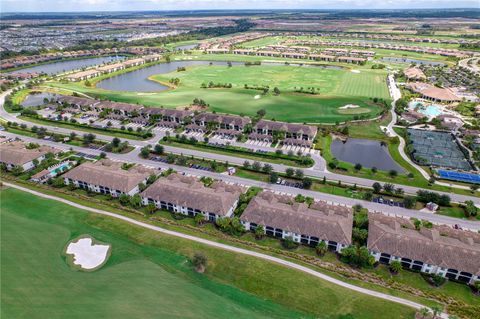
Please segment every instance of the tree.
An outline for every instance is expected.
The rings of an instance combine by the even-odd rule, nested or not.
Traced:
[[[394,260],[389,266],[391,272],[395,274],[397,274],[401,271],[402,267],[401,262],[397,260]]]
[[[250,168],[250,162],[246,160],[245,162],[244,160],[243,167],[243,168],[248,169]]]
[[[15,166],[14,166],[12,170],[11,169],[11,173],[15,176],[18,176],[22,174],[24,171],[23,167],[18,165],[17,165]]]
[[[265,235],[265,230],[263,226],[262,225],[258,225],[255,230],[255,239],[260,240],[261,238],[262,240]]]
[[[420,314],[422,318],[427,318],[430,314],[430,310],[428,308],[424,307],[425,308],[421,308],[419,311],[419,315]]]
[[[405,196],[403,202],[405,208],[410,209],[414,207],[416,203],[416,199],[414,197],[410,196]]]
[[[157,209],[158,208],[154,205],[156,204],[150,203],[146,206],[146,208],[147,214],[151,214],[150,215],[154,213]]]
[[[129,196],[125,194],[121,194],[119,197],[119,200],[121,204],[125,206],[126,205],[128,204],[130,200]]]
[[[433,305],[435,306],[432,306],[433,319],[437,318],[437,316],[438,316],[443,312],[443,308],[442,307],[438,305]]]
[[[317,255],[322,256],[324,256],[328,249],[327,244],[323,241],[321,241],[315,248]]]
[[[393,184],[387,183],[386,182],[383,186],[384,191],[388,193],[393,193],[394,189],[395,188]]]
[[[115,137],[112,140],[111,145],[116,148],[120,145],[121,141],[119,138]]]
[[[391,178],[395,178],[398,174],[399,173],[395,170],[391,170],[389,171],[389,175]]]
[[[371,266],[374,264],[375,260],[373,256],[371,256],[366,246],[349,246],[351,247],[344,248],[341,253],[342,257],[341,256],[341,260],[351,265],[359,268]]]
[[[300,179],[301,178],[303,178],[304,174],[304,172],[300,169],[296,169],[295,172],[295,176]]]
[[[77,134],[74,132],[70,132],[69,136],[70,140],[74,140],[76,138]]]
[[[143,158],[148,158],[150,154],[150,150],[151,146],[149,145],[142,147],[139,155]]]
[[[157,154],[162,155],[164,152],[164,147],[162,145],[158,144],[156,144],[154,148],[154,152]]]
[[[368,191],[364,193],[363,198],[363,199],[367,201],[371,201],[373,198],[373,193],[370,191]]]
[[[203,214],[199,213],[197,213],[194,218],[194,221],[197,226],[198,226],[202,225],[205,221],[205,218]]]
[[[254,161],[252,165],[252,169],[256,171],[260,171],[261,169],[261,165],[258,161]]]
[[[287,177],[291,177],[293,176],[295,172],[293,168],[287,168],[285,171]]]
[[[298,243],[294,241],[292,237],[287,237],[282,240],[282,246],[287,249],[291,250],[296,248],[298,247]]]
[[[376,167],[372,167],[371,170],[371,171],[373,174],[377,173],[378,169]]]
[[[278,87],[274,87],[273,91],[275,95],[279,95],[280,93],[280,89],[279,91]]]
[[[476,193],[474,192],[478,190],[480,186],[477,184],[472,184],[470,187],[472,193]]]
[[[356,171],[360,171],[362,169],[362,165],[360,163],[356,163],[358,164],[355,164],[354,168]]]
[[[277,183],[277,182],[279,178],[278,174],[275,172],[271,172],[269,178],[270,183],[274,184]]]
[[[478,213],[478,209],[475,205],[473,201],[469,200],[467,201],[465,201],[465,205],[464,209],[467,216],[468,217],[473,217],[477,215]]]
[[[92,144],[96,138],[97,137],[93,134],[89,133],[83,135],[83,144],[86,145]]]
[[[130,201],[129,199],[130,205],[134,208],[140,208],[142,204],[142,200],[139,194],[135,194],[134,196],[130,197]]]
[[[312,180],[310,178],[306,177],[304,179],[303,177],[302,184],[303,188],[308,189],[310,189],[312,185]]]
[[[375,193],[379,193],[381,191],[382,187],[380,183],[376,182],[372,185],[372,187]]]
[[[268,164],[264,164],[263,169],[262,167],[263,172],[265,172],[267,174],[271,173],[273,170],[273,169],[272,165]]]
[[[204,254],[200,252],[196,252],[193,257],[193,259],[192,261],[196,271],[200,273],[202,273],[205,271],[207,264],[207,258]]]

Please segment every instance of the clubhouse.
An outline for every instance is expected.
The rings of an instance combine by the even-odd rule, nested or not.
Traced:
[[[419,93],[424,99],[437,102],[449,103],[461,101],[461,99],[457,96],[450,90],[445,88],[441,88],[434,86],[430,84],[418,82],[413,82],[415,83],[410,83],[406,85],[407,88],[416,93]]]
[[[417,231],[411,221],[405,218],[391,217],[378,213],[369,213],[369,226],[367,247],[376,260],[382,263],[389,264],[394,261],[400,261],[404,268],[431,274],[436,274],[449,279],[467,283],[472,283],[480,279],[480,234],[469,231],[458,230],[445,226],[434,226],[430,228],[423,227]]]
[[[404,69],[404,73],[405,77],[409,80],[421,81],[425,81],[426,80],[426,76],[423,71],[419,68],[415,67],[412,67]]]
[[[88,162],[82,164],[72,169],[63,175],[65,184],[88,190],[94,192],[117,197],[123,194],[132,196],[140,192],[139,184],[146,183],[148,177],[155,172],[141,165],[136,165],[127,170],[122,168],[122,163],[116,162],[105,159],[94,163]]]
[[[24,142],[17,141],[0,144],[0,162],[6,166],[7,170],[11,170],[17,167],[21,167],[23,171],[27,171],[32,169],[46,158],[46,155],[49,153],[57,154],[59,150],[52,147],[46,146],[40,146],[36,148],[32,148],[28,147]]]
[[[263,226],[267,235],[279,238],[290,238],[296,242],[312,246],[317,246],[319,242],[324,241],[330,250],[339,252],[344,248],[351,245],[353,218],[353,213],[352,209],[345,206],[334,205],[319,201],[313,203],[309,206],[305,203],[296,203],[294,197],[284,195],[280,195],[267,191],[263,191],[252,199],[240,218],[241,222],[247,230],[255,231],[258,226]]]
[[[238,186],[216,181],[209,187],[205,186],[200,180],[195,177],[182,175],[174,173],[166,177],[160,178],[141,193],[142,200],[144,205],[153,204],[158,208],[190,216],[192,217],[198,214],[202,214],[206,220],[214,222],[221,217],[231,217],[238,203],[239,197],[245,190],[245,188]]]

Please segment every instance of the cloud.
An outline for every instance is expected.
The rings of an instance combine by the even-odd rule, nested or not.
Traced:
[[[463,7],[478,8],[478,0],[389,0],[385,1],[379,0],[265,0],[262,1],[254,0],[1,0],[1,12],[63,12],[72,11],[76,12],[89,11],[128,11],[151,10],[169,10],[232,9],[384,9],[407,8],[458,8]]]

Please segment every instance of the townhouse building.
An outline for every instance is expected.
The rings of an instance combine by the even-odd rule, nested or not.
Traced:
[[[330,250],[338,252],[352,243],[353,210],[349,207],[329,204],[325,202],[314,202],[309,206],[305,203],[299,203],[291,196],[277,194],[267,191],[263,191],[252,199],[240,218],[241,222],[247,230],[254,232],[258,226],[262,226],[266,234],[270,236],[283,239],[290,238],[296,242],[315,247],[323,240]]]
[[[206,187],[200,180],[195,177],[182,175],[175,173],[163,178],[160,178],[141,193],[142,200],[144,205],[154,204],[157,208],[183,214],[192,217],[198,214],[202,214],[206,220],[214,222],[221,217],[231,217],[238,203],[239,197],[245,190],[244,188],[236,185],[232,185],[219,181],[215,181],[210,187]]]
[[[127,170],[122,168],[122,163],[105,159],[93,163],[89,162],[84,163],[72,169],[63,175],[64,181],[66,185],[71,185],[94,192],[117,197],[123,194],[132,196],[140,192],[140,183],[145,184],[149,176],[155,171],[140,165],[136,165]]]
[[[14,141],[0,144],[0,162],[6,166],[7,170],[11,170],[17,167],[21,167],[23,171],[27,171],[35,168],[37,164],[42,162],[46,157],[47,153],[51,153],[55,154],[61,151],[52,147],[46,146],[40,146],[36,148],[30,148],[24,143],[20,141]]]
[[[264,140],[269,140],[274,135],[280,133],[285,134],[283,143],[287,145],[308,146],[310,147],[316,135],[318,130],[316,126],[272,121],[268,120],[260,120],[253,128],[253,133],[249,135],[249,139]]]
[[[448,226],[434,226],[430,228],[423,227],[418,231],[410,220],[403,218],[390,217],[380,213],[369,213],[369,226],[367,247],[375,260],[388,265],[394,261],[399,261],[404,268],[431,274],[436,274],[449,279],[467,283],[471,283],[480,280],[480,234],[469,231],[454,229]]]

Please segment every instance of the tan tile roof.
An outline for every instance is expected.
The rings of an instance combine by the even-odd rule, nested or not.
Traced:
[[[414,91],[421,94],[426,97],[435,99],[443,101],[460,101],[460,98],[454,94],[448,89],[443,88],[439,88],[429,84],[415,82],[417,83],[411,83],[407,85]]]
[[[405,76],[409,79],[426,79],[426,77],[424,73],[421,69],[415,67],[411,67],[404,70],[404,72]]]
[[[253,198],[241,216],[242,221],[252,222],[261,225],[278,228],[298,234],[302,234],[317,237],[323,240],[328,240],[347,245],[351,244],[353,217],[352,209],[344,206],[331,205],[324,202],[315,202],[309,207],[304,203],[299,203],[295,202],[293,197],[284,195],[279,195],[265,191]]]
[[[225,216],[238,199],[241,193],[245,191],[243,187],[232,185],[217,181],[212,184],[211,187],[205,187],[203,183],[198,179],[194,177],[177,174],[172,174],[165,178],[160,178],[145,190],[141,195],[143,197],[175,204],[176,205],[198,209],[205,212],[209,212],[221,216]]]
[[[0,162],[1,162],[13,165],[23,165],[46,154],[50,152],[55,153],[59,152],[59,150],[48,146],[41,146],[35,149],[26,149],[24,142],[13,142],[9,143],[0,144]]]
[[[276,131],[282,131],[292,133],[298,133],[305,134],[309,136],[314,137],[318,130],[316,126],[311,125],[299,124],[280,122],[265,120],[261,120],[255,125],[255,129],[259,128],[260,129],[268,129]]]
[[[434,226],[432,229],[422,228],[417,232],[410,221],[402,218],[392,218],[379,213],[369,213],[369,224],[368,249],[377,252],[387,253],[394,256],[407,258],[438,266],[445,268],[450,268],[471,273],[475,275],[480,275],[480,234],[468,231],[456,230],[446,226]]]
[[[154,171],[138,164],[128,170],[121,169],[122,163],[110,161],[111,160],[102,160],[94,163],[88,162],[82,164],[74,168],[63,175],[63,177],[85,182],[90,184],[107,187],[127,193],[129,192],[151,175]]]

